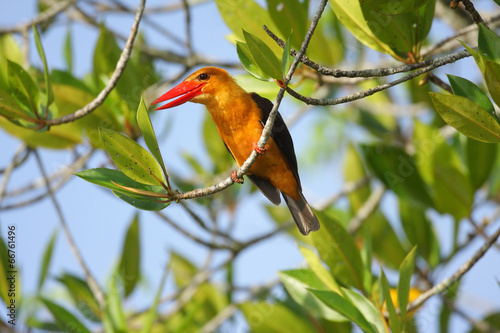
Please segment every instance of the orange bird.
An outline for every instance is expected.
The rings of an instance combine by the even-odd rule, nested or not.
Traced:
[[[311,231],[317,231],[320,226],[317,218],[303,195],[292,138],[280,114],[278,112],[269,140],[264,149],[260,149],[257,144],[268,117],[273,107],[273,103],[255,93],[246,93],[225,70],[213,67],[207,67],[194,72],[181,83],[156,100],[151,104],[156,104],[174,98],[178,98],[156,109],[157,110],[169,108],[180,105],[188,101],[205,105],[210,113],[212,118],[225,145],[240,167],[255,149],[260,154],[246,175],[274,205],[279,205],[281,201],[279,192],[281,192],[298,228],[303,235],[307,235]],[[241,183],[243,179],[237,179],[235,170],[231,174],[234,181]]]

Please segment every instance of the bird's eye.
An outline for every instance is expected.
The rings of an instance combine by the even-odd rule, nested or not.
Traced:
[[[201,73],[203,74],[200,74],[198,78],[203,81],[208,80],[209,76],[209,75],[205,73]]]

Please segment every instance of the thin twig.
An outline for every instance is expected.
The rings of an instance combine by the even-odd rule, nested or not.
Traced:
[[[489,249],[497,240],[500,236],[500,226],[493,235],[489,238],[486,241],[474,254],[471,258],[464,263],[455,273],[430,289],[423,293],[415,300],[408,304],[407,311],[415,309],[421,305],[428,299],[433,296],[441,293],[451,287],[451,286],[462,278],[464,274],[468,272],[475,264],[478,260],[482,258]]]
[[[233,316],[239,308],[239,304],[241,304],[250,301],[263,292],[267,291],[271,289],[280,283],[280,279],[275,279],[270,282],[258,287],[253,289],[251,293],[242,301],[237,304],[233,303],[229,305],[221,311],[218,312],[216,316],[209,321],[200,329],[199,333],[207,333],[216,331],[219,326],[226,320]]]
[[[21,153],[26,151],[26,146],[25,144],[21,144],[14,154],[14,156],[11,161],[6,167],[4,170],[3,175],[2,181],[0,185],[0,208],[2,205],[2,201],[4,197],[6,190],[9,179],[10,181],[10,176],[15,167],[20,164],[19,160],[24,160],[22,159],[18,159],[21,154]],[[29,154],[27,153],[24,155],[26,156]]]
[[[444,90],[451,94],[453,94],[453,90],[452,90],[451,86],[442,80],[437,76],[432,73],[429,73],[428,76],[430,81]]]
[[[298,59],[300,59],[305,52],[323,11],[326,5],[327,0],[322,0],[309,28],[298,54],[297,58],[295,58],[286,76],[284,85],[286,86],[290,80],[299,62]],[[198,197],[210,195],[219,192],[232,185],[235,182],[231,176],[221,182],[212,186],[205,188],[177,194],[174,198],[174,200],[190,199]],[[273,108],[270,113],[258,142],[258,147],[263,148],[267,142],[269,138],[279,106],[284,95],[285,88],[281,88],[277,95]],[[258,153],[254,150],[236,173],[236,178],[241,178],[250,168],[258,157]]]
[[[368,184],[370,177],[366,176],[366,177],[360,179],[356,181],[352,181],[344,183],[340,191],[325,199],[322,203],[315,205],[315,208],[321,211],[325,209],[338,201],[342,197],[351,193]]]
[[[28,30],[34,25],[38,25],[44,22],[53,18],[60,13],[66,10],[69,6],[75,2],[75,0],[68,0],[61,2],[55,1],[53,6],[42,12],[37,16],[31,20],[27,22],[19,24],[13,27],[0,27],[0,34],[15,33],[21,33]]]
[[[42,175],[45,180],[48,192],[58,216],[70,247],[84,272],[89,287],[97,301],[101,309],[104,309],[105,305],[105,301],[104,294],[96,280],[91,273],[84,260],[71,234],[65,219],[61,208],[50,186],[50,183],[41,159],[37,150],[33,150],[33,153],[36,159],[39,168]]]
[[[431,65],[428,66],[400,78],[389,83],[387,83],[349,95],[337,98],[325,99],[317,99],[304,96],[300,94],[288,87],[287,88],[288,93],[295,98],[307,104],[314,105],[335,105],[349,102],[363,98],[374,94],[415,78],[434,69],[447,64],[452,63],[463,58],[471,56],[467,50],[462,50],[449,55],[437,58],[431,61]]]
[[[95,99],[82,108],[72,113],[59,118],[52,119],[44,123],[49,126],[58,125],[74,121],[89,114],[102,104],[108,95],[115,87],[125,68],[130,57],[135,39],[137,35],[139,25],[145,6],[145,0],[141,0],[140,4],[138,9],[131,29],[130,34],[119,59],[116,65],[116,67],[111,77],[106,85]]]
[[[362,207],[361,207],[356,211],[356,215],[352,218],[348,224],[348,232],[353,235],[362,225],[365,220],[375,211],[379,204],[386,190],[385,186],[381,186],[373,191],[368,198],[364,203]]]

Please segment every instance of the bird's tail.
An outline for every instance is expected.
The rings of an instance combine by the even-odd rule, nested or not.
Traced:
[[[291,213],[298,228],[303,235],[308,235],[310,231],[315,231],[319,230],[320,226],[319,222],[316,216],[307,202],[301,191],[299,191],[299,200],[297,201],[289,195],[282,193],[286,203]]]

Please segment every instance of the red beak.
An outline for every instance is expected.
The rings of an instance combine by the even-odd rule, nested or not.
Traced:
[[[180,105],[189,101],[193,98],[201,94],[202,92],[201,90],[206,83],[204,82],[184,81],[164,94],[153,102],[151,105],[157,104],[176,97],[181,96],[177,99],[173,101],[155,109],[156,110],[166,109]]]

